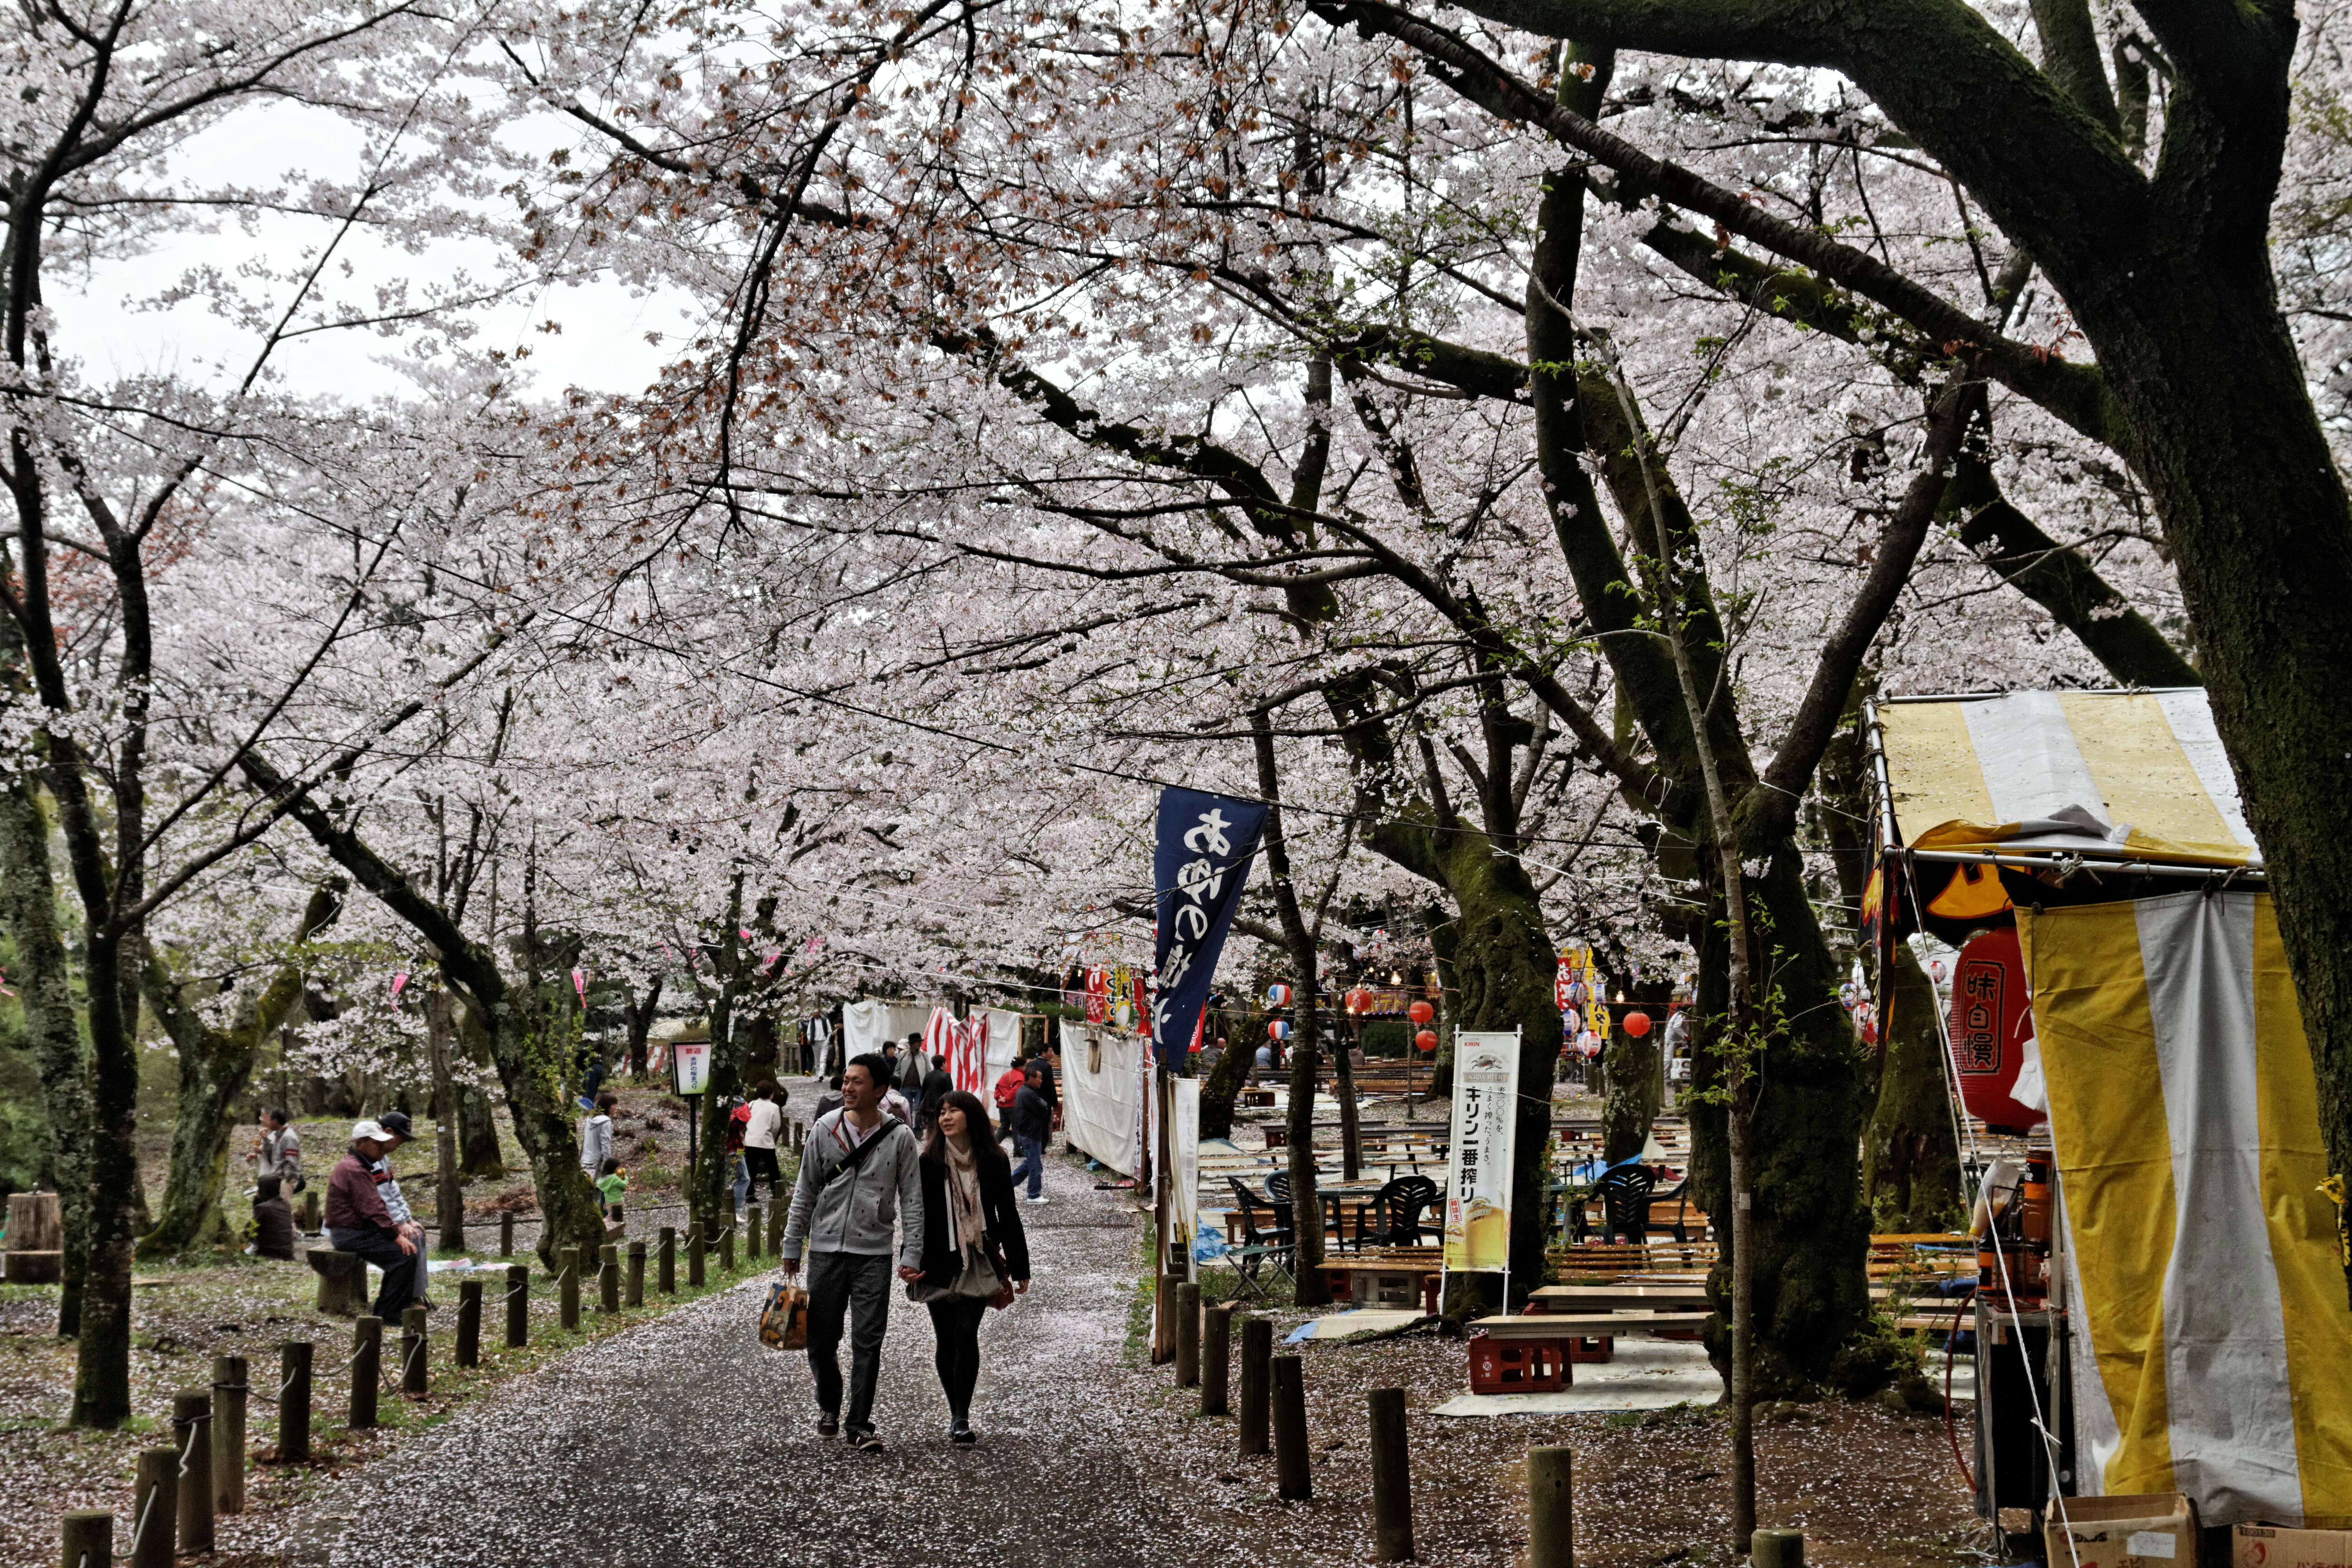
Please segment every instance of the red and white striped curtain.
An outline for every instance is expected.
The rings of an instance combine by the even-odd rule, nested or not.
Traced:
[[[935,1065],[949,1072],[957,1089],[974,1093],[980,1092],[984,1076],[985,1048],[989,1032],[989,1021],[985,1013],[972,1019],[957,1020],[943,1007],[935,1008],[925,1032],[925,1050]]]

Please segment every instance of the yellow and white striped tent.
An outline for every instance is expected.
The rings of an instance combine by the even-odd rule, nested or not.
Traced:
[[[2243,866],[2259,859],[2203,689],[2181,689],[2149,692],[2039,692],[1893,700],[1876,707],[1892,815],[1888,841],[1915,849],[1999,848],[2002,853],[2080,852],[2175,863]]]
[[[2079,1494],[2188,1493],[2208,1526],[2258,1521],[2322,1529],[2352,1528],[2352,1308],[2319,1126],[2315,1074],[2269,896],[2165,874],[2056,886],[2031,871],[2063,856],[2125,869],[2262,867],[2202,689],[2145,692],[2033,692],[1889,701],[1875,709],[1885,770],[1883,839],[1890,860],[1906,862],[1898,930],[1923,923],[1951,936],[2014,918],[2021,938],[2059,1181]],[[1981,856],[2006,862],[2013,902]]]
[[[2066,1235],[2079,1489],[2084,1493],[2187,1492],[2209,1526],[2254,1521],[2329,1529],[2352,1526],[2352,1320],[2319,1126],[2315,1074],[2269,896],[2194,891],[2017,914],[2048,1093]]]

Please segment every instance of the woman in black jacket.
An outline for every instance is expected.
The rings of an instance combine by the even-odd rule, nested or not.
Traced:
[[[1026,1290],[1030,1270],[1025,1237],[1017,1212],[1009,1165],[1002,1148],[989,1137],[987,1114],[975,1095],[958,1089],[945,1095],[919,1162],[924,1240],[921,1275],[907,1288],[910,1298],[927,1304],[936,1333],[936,1366],[951,1412],[950,1443],[967,1447],[977,1440],[969,1424],[969,1406],[979,1372],[978,1328],[989,1306],[1008,1306],[1015,1294]]]

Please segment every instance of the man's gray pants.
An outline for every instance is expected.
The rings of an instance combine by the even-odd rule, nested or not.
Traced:
[[[894,1277],[892,1256],[812,1250],[806,1262],[810,1310],[807,1349],[820,1409],[842,1415],[844,1427],[854,1432],[872,1430],[871,1415],[887,1319],[890,1285]],[[852,1356],[848,1408],[842,1412],[842,1378],[836,1356],[845,1311],[851,1320]]]

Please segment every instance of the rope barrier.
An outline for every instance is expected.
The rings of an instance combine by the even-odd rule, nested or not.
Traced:
[[[136,1556],[142,1542],[159,1489],[151,1488],[135,1525],[131,1550],[131,1555]]]

